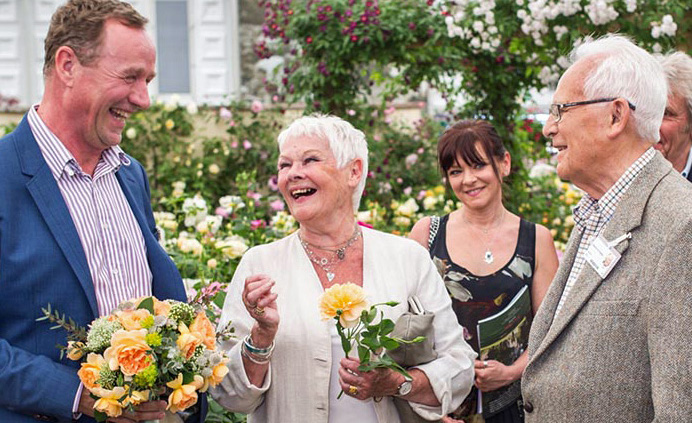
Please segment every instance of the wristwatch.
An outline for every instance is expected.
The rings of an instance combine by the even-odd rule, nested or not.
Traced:
[[[412,389],[412,379],[409,377],[404,376],[404,380],[398,387],[396,396],[404,396],[410,393]]]

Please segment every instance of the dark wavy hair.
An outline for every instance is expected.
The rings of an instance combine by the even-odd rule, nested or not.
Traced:
[[[502,179],[494,159],[502,159],[507,152],[498,133],[490,123],[480,120],[463,120],[452,125],[443,133],[438,142],[438,163],[442,172],[446,176],[449,169],[455,165],[459,165],[458,158],[460,157],[468,165],[479,165],[486,164],[476,147],[478,142],[485,156],[492,159],[490,163],[496,176],[501,180]]]

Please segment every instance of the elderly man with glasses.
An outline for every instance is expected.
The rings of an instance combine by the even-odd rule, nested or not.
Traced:
[[[692,352],[689,343],[692,336],[692,263],[689,259],[692,240],[692,188],[653,146],[658,140],[667,97],[667,86],[663,70],[657,60],[623,36],[610,35],[581,45],[572,52],[572,63],[558,84],[544,131],[558,151],[558,175],[582,189],[586,194],[574,210],[575,227],[555,277],[534,320],[530,335],[528,363],[521,381],[527,422],[691,422],[692,418]]]

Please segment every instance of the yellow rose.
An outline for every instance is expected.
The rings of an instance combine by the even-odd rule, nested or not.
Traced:
[[[325,290],[320,300],[319,305],[322,318],[326,320],[337,316],[337,311],[341,310],[340,323],[345,327],[350,327],[356,324],[361,314],[368,306],[366,299],[365,291],[360,287],[352,283],[337,284]]]
[[[216,336],[214,327],[209,320],[204,312],[199,312],[196,316],[194,320],[191,324],[189,328],[190,332],[195,333],[200,338],[207,349],[213,350],[215,347]]]
[[[110,417],[119,417],[122,413],[122,409],[125,404],[121,403],[119,399],[126,395],[126,389],[118,386],[111,390],[108,390],[100,388],[94,388],[91,392],[100,398],[94,403],[94,409],[103,413]]]
[[[193,381],[189,384],[183,384],[183,375],[179,374],[175,380],[167,383],[167,386],[174,390],[169,396],[167,409],[174,413],[180,411],[182,411],[196,403],[198,398],[196,390],[200,389],[205,384],[201,375],[195,375]]]
[[[225,362],[222,362],[215,366],[212,372],[212,375],[207,378],[206,383],[213,387],[218,385],[223,379],[229,371],[228,367],[227,367]]]
[[[87,356],[87,361],[81,364],[81,368],[78,372],[78,376],[85,387],[91,391],[94,387],[100,387],[95,383],[99,378],[101,369],[106,362],[105,360],[100,354],[90,353]]]
[[[175,123],[172,119],[168,119],[165,123],[165,127],[169,130],[173,129],[175,125]]]
[[[197,333],[192,333],[189,329],[184,323],[180,323],[178,330],[179,330],[180,334],[176,342],[177,345],[181,352],[183,356],[186,360],[190,358],[198,345],[201,345],[203,340],[201,335]]]
[[[138,391],[134,390],[130,392],[126,402],[129,404],[137,405],[143,402],[149,401],[150,395],[150,390]]]
[[[139,330],[118,330],[112,335],[111,342],[111,346],[104,351],[104,358],[108,363],[111,370],[116,370],[120,369],[125,376],[133,376],[148,366],[151,360],[147,353],[150,349],[145,339],[147,332],[144,328]]]
[[[132,310],[118,311],[114,313],[125,330],[135,330],[142,329],[141,322],[143,320],[151,315],[148,310],[144,309],[138,309]]]
[[[84,353],[84,348],[85,346],[83,342],[68,341],[67,351],[67,355],[68,359],[75,361],[79,360],[83,357]]]

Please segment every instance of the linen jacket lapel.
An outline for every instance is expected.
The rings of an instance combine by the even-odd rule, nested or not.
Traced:
[[[97,301],[95,295],[94,287],[87,261],[78,233],[58,186],[41,152],[25,117],[17,129],[17,135],[20,141],[16,144],[23,174],[31,178],[26,186],[48,227],[75,274],[88,299],[90,307],[94,316],[98,316]]]
[[[575,259],[581,234],[575,230],[572,234],[562,263],[544,300],[545,307],[541,306],[531,329],[529,348],[529,363],[535,361],[559,336],[572,320],[576,318],[583,307],[602,283],[607,283],[610,275],[604,279],[586,262],[573,286],[558,316],[553,317]],[[608,242],[629,232],[636,238],[636,228],[641,225],[642,217],[649,198],[654,188],[664,176],[670,172],[671,165],[657,152],[648,165],[644,168],[621,198],[614,216],[606,225],[601,233]],[[624,240],[614,247],[624,257],[630,241]],[[614,267],[622,263],[622,259]]]

